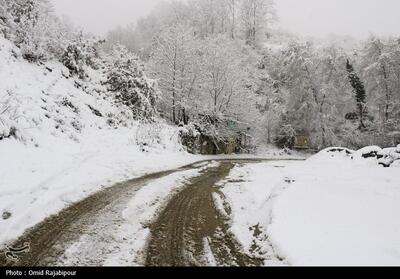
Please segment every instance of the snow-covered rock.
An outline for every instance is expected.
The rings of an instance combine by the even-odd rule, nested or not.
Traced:
[[[386,167],[391,167],[393,163],[400,159],[400,154],[398,151],[397,153],[397,148],[385,148],[378,152],[377,158],[379,159],[378,161],[379,165]]]
[[[400,154],[397,150],[397,148],[385,148],[383,149],[378,146],[369,146],[356,151],[341,147],[334,147],[328,148],[309,158],[309,161],[318,162],[336,162],[341,161],[344,159],[352,161],[358,164],[369,164],[378,166],[379,165],[386,167],[390,167],[395,161],[400,160]]]
[[[378,156],[382,151],[382,149],[378,146],[370,146],[361,149],[356,152],[356,155],[360,156],[366,159],[369,158],[377,158]]]
[[[308,159],[311,161],[330,160],[330,161],[335,160],[341,160],[346,159],[351,160],[354,158],[353,153],[354,155],[354,151],[346,148],[340,147],[332,147],[324,150],[323,150],[310,158]]]
[[[394,162],[394,163],[390,166],[394,168],[395,167],[400,168],[400,160],[398,160]]]

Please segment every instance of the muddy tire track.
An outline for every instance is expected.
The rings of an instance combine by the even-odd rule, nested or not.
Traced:
[[[24,254],[20,254],[17,262],[8,260],[5,256],[5,251],[0,251],[0,266],[46,266],[59,264],[59,260],[71,243],[78,241],[81,236],[91,228],[89,227],[101,219],[101,214],[107,214],[110,222],[110,227],[118,219],[121,212],[115,210],[114,206],[120,206],[122,209],[125,203],[143,186],[152,181],[169,175],[173,173],[190,169],[196,168],[198,163],[177,169],[148,175],[122,183],[117,184],[114,186],[103,190],[63,210],[58,214],[50,217],[27,231],[15,241],[9,244],[10,247],[22,247],[26,242],[30,242],[30,251]],[[94,259],[89,265],[99,265],[102,263]],[[98,232],[90,232],[95,234]]]
[[[182,190],[169,201],[159,215],[156,221],[150,226],[151,234],[143,260],[146,266],[207,266],[211,265],[226,266],[257,266],[263,264],[263,259],[245,254],[241,246],[230,231],[229,217],[222,214],[216,207],[214,203],[213,194],[219,190],[215,185],[226,177],[234,166],[239,163],[256,163],[265,160],[255,159],[229,159],[225,160],[215,160],[220,162],[219,166],[205,169],[200,175],[191,179]],[[19,254],[19,262],[10,261],[6,258],[4,250],[0,250],[0,266],[57,266],[61,265],[92,266],[101,266],[111,251],[107,245],[112,237],[112,228],[117,227],[121,222],[121,212],[137,191],[150,182],[177,172],[194,169],[199,169],[212,160],[205,160],[178,169],[151,174],[122,183],[98,192],[50,217],[27,231],[20,237],[12,243],[8,243],[10,247],[23,247],[26,242],[30,243],[30,253]],[[65,259],[66,251],[75,243],[79,243],[81,237],[89,236],[90,253],[79,251],[81,258],[73,259]],[[98,251],[97,257],[91,257]],[[132,261],[128,258],[127,263]]]
[[[154,223],[150,227],[151,237],[148,243],[146,255],[146,266],[205,266],[209,265],[226,266],[258,266],[263,264],[263,259],[252,257],[242,252],[242,248],[229,229],[229,220],[220,213],[214,203],[213,194],[216,190],[215,185],[227,176],[234,166],[234,162],[224,161],[218,167],[205,170],[203,174],[190,180],[182,191],[173,197]],[[209,262],[211,256],[213,263]]]

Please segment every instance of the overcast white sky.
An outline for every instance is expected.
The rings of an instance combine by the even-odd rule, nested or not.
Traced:
[[[281,26],[292,31],[307,35],[322,37],[331,34],[351,35],[357,37],[362,38],[371,33],[389,35],[400,35],[400,0],[275,0],[277,8]],[[100,35],[119,25],[125,25],[134,22],[139,18],[146,15],[160,0],[52,0],[55,4],[56,9],[59,14],[68,16],[75,24],[82,27],[86,30]]]

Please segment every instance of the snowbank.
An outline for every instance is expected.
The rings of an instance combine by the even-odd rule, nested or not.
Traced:
[[[400,219],[397,215],[400,211],[400,174],[397,167],[399,161],[395,161],[389,169],[380,166],[376,157],[362,156],[374,152],[380,153],[380,148],[370,147],[359,151],[354,151],[343,148],[329,148],[303,162],[293,162],[281,161],[277,163],[246,164],[234,169],[231,174],[231,183],[226,183],[222,191],[226,197],[232,210],[232,230],[243,245],[246,251],[250,252],[254,243],[260,248],[258,253],[264,256],[266,264],[276,264],[271,259],[277,258],[290,265],[330,265],[392,265],[396,266],[400,264]],[[256,226],[258,233],[254,235],[254,226]],[[393,152],[393,148],[384,152]]]
[[[274,199],[287,185],[281,181],[287,176],[287,171],[286,167],[300,162],[282,161],[271,161],[271,162],[255,164],[247,164],[235,167],[227,178],[218,185],[221,187],[220,194],[216,193],[214,197],[215,202],[220,211],[231,219],[231,231],[243,246],[244,252],[258,257],[265,258],[265,265],[280,265],[284,263],[268,239],[267,230],[272,218],[272,208]]]
[[[325,159],[329,159],[330,163],[334,160],[341,160],[345,158],[350,159],[353,163],[358,164],[362,164],[379,165],[385,167],[390,167],[395,166],[398,164],[393,165],[396,161],[400,160],[400,152],[398,147],[388,148],[383,149],[378,146],[369,146],[356,151],[345,148],[339,147],[334,147],[328,148],[313,156],[308,161],[319,161]]]
[[[291,177],[296,182],[276,200],[273,212],[274,219],[269,229],[272,241],[291,264],[298,265],[400,265],[400,220],[398,216],[400,209],[400,174],[396,168],[385,168],[372,164],[370,160],[344,158],[340,160],[331,160],[322,153],[304,164],[290,169]]]

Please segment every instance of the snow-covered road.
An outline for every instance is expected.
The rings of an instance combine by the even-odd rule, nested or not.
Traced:
[[[378,165],[376,158],[362,158],[359,154],[342,149],[342,151],[325,151],[305,161],[287,160],[245,160],[238,158],[215,158],[211,161],[203,161],[181,168],[138,178],[101,191],[53,216],[23,235],[14,245],[20,248],[26,241],[31,241],[31,251],[23,255],[18,265],[78,265],[91,266],[106,265],[117,266],[148,265],[152,266],[233,265],[297,265],[400,265],[400,224],[398,216],[400,209],[400,178],[398,167],[384,168]],[[5,262],[0,258],[0,265],[13,264]]]
[[[18,262],[7,261],[5,257],[0,257],[0,265],[22,265],[26,266],[47,265],[82,265],[86,266],[111,265],[135,265],[135,252],[139,252],[145,241],[146,230],[143,225],[145,221],[149,221],[172,192],[181,185],[183,181],[198,174],[203,168],[207,168],[209,164],[203,163],[149,175],[118,184],[97,193],[77,203],[44,221],[27,232],[10,246],[17,247],[30,241],[30,252],[21,256]],[[130,219],[129,213],[135,211],[134,219]]]
[[[103,190],[75,204],[46,220],[27,232],[10,246],[18,247],[30,241],[30,252],[20,256],[19,262],[12,262],[0,257],[0,265],[44,266],[48,265],[65,266],[88,266],[179,265],[262,265],[264,260],[253,253],[245,251],[230,230],[230,218],[220,212],[214,202],[213,196],[219,189],[219,182],[223,181],[233,167],[244,162],[251,163],[262,162],[255,159],[231,159],[214,161],[204,161],[173,170],[157,173],[128,181]],[[166,257],[166,252],[172,256]],[[172,238],[167,242],[165,238]]]

